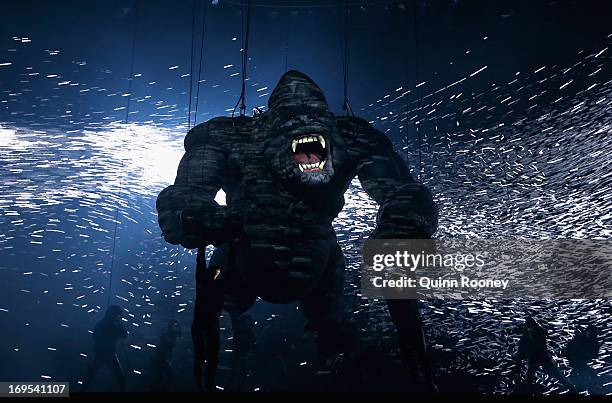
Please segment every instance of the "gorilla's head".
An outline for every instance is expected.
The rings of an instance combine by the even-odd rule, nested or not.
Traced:
[[[334,175],[334,165],[341,157],[337,150],[339,136],[337,130],[334,116],[329,110],[325,96],[317,84],[305,74],[293,70],[284,74],[269,98],[266,125],[265,155],[272,165],[272,169],[284,179],[294,180],[304,185],[320,185],[328,183]]]

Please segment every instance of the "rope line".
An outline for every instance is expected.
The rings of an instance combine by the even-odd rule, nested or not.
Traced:
[[[138,16],[137,12],[138,8],[138,0],[135,0],[133,8],[134,10],[132,39],[131,53],[130,70],[128,81],[128,86],[125,117],[124,121],[125,131],[127,134],[132,93],[134,74],[135,56],[136,42],[138,26]],[[110,306],[112,294],[113,275],[115,264],[115,259],[117,239],[120,200],[117,201],[114,221],[113,240],[111,259],[111,265],[109,279],[107,298],[107,307]],[[121,171],[122,171],[125,163],[124,159],[121,157]],[[119,180],[119,188],[121,193],[122,180],[120,175]],[[121,198],[119,193],[119,199]]]
[[[410,101],[407,93],[405,99],[405,120],[404,129],[405,151],[405,157],[406,163],[408,167],[409,172],[412,172],[411,168],[410,147],[410,138],[409,119],[409,115]],[[410,48],[406,47],[406,53],[405,88],[409,88],[409,85],[411,74],[408,61],[409,57],[408,50]],[[409,37],[410,34],[409,29],[410,25],[409,16],[409,12],[404,12],[405,17],[406,37]]]
[[[284,72],[286,73],[288,70],[288,64],[289,42],[289,35],[291,14],[289,13],[286,20],[285,29],[285,37],[284,58]]]
[[[421,145],[422,143],[420,127],[420,92],[419,88],[420,80],[420,64],[419,57],[418,34],[418,7],[417,0],[414,0],[414,24],[415,36],[414,34],[415,42],[414,44],[415,48],[415,72],[417,104],[417,120],[415,123],[415,128],[418,140],[418,147],[419,167],[418,176],[420,182],[422,179],[422,156]]]
[[[192,100],[193,78],[193,64],[194,54],[195,32],[196,10],[196,0],[192,0],[192,21],[191,38],[190,61],[189,87],[188,117],[188,131],[191,127],[191,118]]]
[[[240,111],[240,116],[244,116],[246,112],[246,76],[247,70],[248,54],[250,31],[251,4],[251,0],[248,0],[246,4],[246,30],[245,27],[245,3],[242,3],[241,13],[242,25],[242,31],[241,35],[242,41],[242,75],[241,94],[232,112],[232,116],[233,118],[237,107]]]
[[[179,258],[180,244],[177,248],[174,261],[175,265],[174,272],[174,283],[173,290],[171,296],[171,297],[173,301],[173,309],[172,318],[174,319],[176,315],[176,313],[178,306],[178,296],[176,295],[178,278],[179,271],[178,266],[179,262]]]
[[[355,116],[350,105],[348,95],[348,78],[349,74],[348,70],[349,64],[349,53],[350,31],[350,5],[351,4],[347,3],[345,8],[344,23],[344,34],[343,57],[343,84],[344,98],[342,107],[345,112],[346,116],[350,115]]]
[[[191,129],[191,117],[193,94],[192,96],[193,86],[193,79],[194,51],[196,35],[195,32],[197,8],[196,5],[196,0],[192,0],[192,21],[191,38],[190,61],[189,88],[188,115],[188,130]],[[173,290],[171,294],[173,309],[172,317],[175,317],[177,305],[177,298],[176,294],[178,278],[178,267],[180,246],[177,246],[174,262]],[[202,65],[202,60],[204,36],[204,24],[203,22],[202,35],[200,47],[200,56],[198,74],[198,78],[196,96],[196,101],[194,119],[194,127],[197,120],[197,115],[199,100],[200,81]],[[203,18],[205,21],[205,6],[204,4]]]
[[[198,73],[198,77],[196,95],[196,100],[194,120],[194,127],[197,123],[197,118],[199,105],[200,85],[202,71],[204,50],[205,33],[207,13],[207,9],[206,2],[204,2],[203,5],[202,27],[201,34],[200,55]]]

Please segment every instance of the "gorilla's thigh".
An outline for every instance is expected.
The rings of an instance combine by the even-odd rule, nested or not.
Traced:
[[[227,291],[225,295],[225,299],[224,308],[230,315],[233,318],[243,314],[251,308],[254,304],[256,300],[256,296],[247,289],[243,288],[236,288]]]
[[[335,239],[332,239],[332,251],[323,275],[314,289],[305,297],[300,301],[303,313],[307,323],[307,327],[313,330],[332,322],[338,322],[340,315],[340,304],[344,286],[344,277],[345,263],[342,251]]]
[[[236,317],[247,311],[255,302],[256,296],[248,286],[244,282],[236,264],[236,246],[228,244],[224,244],[214,250],[210,261],[208,270],[213,270],[220,269],[219,281],[222,281],[223,293],[223,307],[232,317]]]
[[[317,238],[296,240],[290,239],[254,240],[237,245],[236,264],[237,272],[241,278],[240,281],[254,294],[268,302],[275,303],[288,303],[300,300],[312,292],[322,280],[331,257],[335,252],[336,244],[334,238]]]

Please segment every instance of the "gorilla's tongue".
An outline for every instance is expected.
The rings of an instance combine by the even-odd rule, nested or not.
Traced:
[[[299,164],[306,164],[319,163],[320,161],[320,156],[316,154],[312,153],[311,154],[301,153],[295,153],[293,156],[295,162]]]

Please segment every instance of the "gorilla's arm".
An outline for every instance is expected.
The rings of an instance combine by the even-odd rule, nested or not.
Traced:
[[[240,226],[236,217],[227,206],[220,206],[214,201],[217,191],[224,187],[228,173],[229,141],[234,133],[232,119],[220,117],[212,119],[191,129],[185,139],[185,153],[180,163],[174,185],[165,188],[159,195],[156,203],[159,224],[166,241],[172,244],[181,244],[187,248],[194,248],[212,243],[217,244],[235,238],[240,230]]]
[[[354,117],[338,118],[338,126],[344,134],[345,139],[349,139],[349,153],[354,157],[358,177],[364,189],[380,206],[377,216],[376,230],[371,238],[385,239],[394,238],[429,238],[436,232],[438,219],[438,210],[430,192],[426,187],[413,179],[406,165],[399,155],[394,152],[391,141],[382,133],[374,128],[365,120]]]

